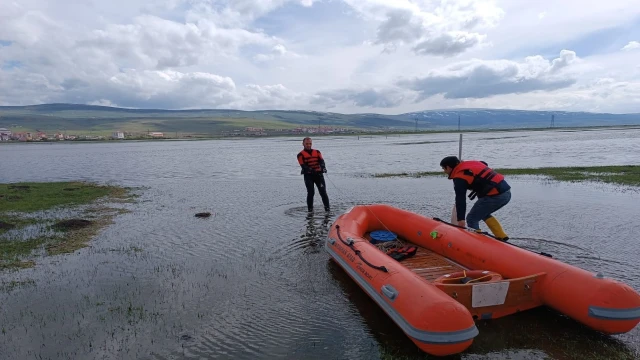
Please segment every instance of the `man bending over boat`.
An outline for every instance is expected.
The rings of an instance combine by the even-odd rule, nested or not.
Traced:
[[[480,230],[479,221],[483,220],[496,238],[506,242],[509,238],[496,218],[491,215],[507,204],[511,200],[510,186],[504,179],[503,175],[488,167],[486,162],[471,160],[462,162],[455,156],[449,156],[442,159],[440,165],[449,178],[453,180],[454,185],[457,222],[458,226],[467,227]],[[468,199],[473,200],[476,196],[478,199],[466,217],[465,224],[466,201],[465,197],[467,190],[471,190]]]
[[[325,211],[330,211],[329,199],[326,190],[326,186],[323,173],[327,173],[324,159],[320,151],[312,148],[312,142],[311,138],[307,137],[303,139],[303,145],[304,149],[298,153],[297,158],[302,169],[300,174],[304,175],[304,180],[307,191],[307,204],[309,213],[313,211],[314,197],[314,183],[317,187],[319,192],[325,209]]]

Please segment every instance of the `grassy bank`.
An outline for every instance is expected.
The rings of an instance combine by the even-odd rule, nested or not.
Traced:
[[[346,137],[358,139],[370,139],[394,137],[400,137],[408,135],[425,135],[453,133],[458,134],[460,130],[442,127],[422,129],[416,131],[408,129],[394,130],[365,129],[348,126],[340,126],[351,130],[345,133],[298,133],[266,131],[266,135],[252,135],[244,132],[245,127],[264,127],[268,125],[281,129],[289,129],[300,126],[289,123],[267,122],[243,122],[241,118],[237,123],[229,122],[227,118],[219,121],[219,126],[226,131],[232,131],[226,135],[220,131],[209,132],[181,131],[177,127],[170,130],[158,129],[154,127],[149,129],[120,127],[126,131],[133,131],[138,129],[139,136],[129,137],[125,139],[111,139],[113,130],[65,130],[70,134],[80,134],[90,136],[104,136],[104,139],[81,139],[62,141],[66,143],[92,143],[138,141],[176,141],[225,140],[280,138],[289,138],[300,139],[308,135],[313,138],[332,137]],[[601,125],[556,127],[552,128],[546,127],[502,128],[464,128],[463,133],[500,133],[542,131],[569,132],[608,130],[616,130],[639,129],[640,125]],[[60,143],[56,140],[46,140],[48,141],[10,142],[0,142],[0,145],[21,144]],[[148,131],[155,131],[164,132],[164,137],[160,138],[148,137],[144,135]],[[36,133],[34,129],[9,127],[13,132],[29,132]],[[238,133],[232,132],[239,129]],[[445,142],[456,142],[456,140]],[[432,142],[422,142],[426,144]]]
[[[585,167],[559,167],[537,168],[495,169],[499,173],[509,176],[527,175],[542,176],[559,181],[576,182],[589,181],[607,183],[630,186],[640,186],[640,165],[627,165],[623,166],[607,166]],[[390,177],[409,177],[446,176],[443,171],[437,172],[391,173],[374,174],[373,176],[381,178]]]
[[[101,229],[112,222],[112,218],[125,210],[107,206],[107,202],[117,202],[130,201],[132,197],[128,189],[114,186],[105,186],[82,182],[55,182],[51,183],[24,183],[0,184],[0,270],[14,268],[32,267],[37,254],[53,255],[72,252],[85,246],[90,239]]]

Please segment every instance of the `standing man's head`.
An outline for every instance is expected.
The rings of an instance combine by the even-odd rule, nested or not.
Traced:
[[[305,150],[311,150],[312,146],[312,141],[310,137],[305,137],[302,142]]]
[[[445,173],[449,176],[453,170],[460,162],[460,160],[455,156],[447,156],[441,160],[440,165]]]

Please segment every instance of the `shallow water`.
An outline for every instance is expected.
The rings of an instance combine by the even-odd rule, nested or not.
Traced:
[[[322,210],[307,217],[304,186],[294,157],[300,149],[300,139],[279,139],[99,144],[20,144],[0,147],[0,182],[71,180],[82,179],[145,187],[137,204],[124,205],[133,212],[121,215],[86,248],[69,255],[36,258],[36,268],[0,274],[0,359],[66,359],[73,358],[172,359],[233,358],[375,359],[390,355],[423,358],[421,353],[370,298],[331,260],[321,246],[331,222],[340,213],[357,203],[386,203],[445,220],[450,214],[453,197],[452,184],[445,178],[363,178],[358,175],[389,172],[438,170],[439,158],[459,151],[456,133],[416,136],[314,139],[314,145],[324,153],[328,169],[327,184],[333,211],[327,216]],[[608,185],[569,184],[522,177],[511,179],[513,202],[496,214],[516,245],[553,254],[559,260],[622,280],[640,292],[637,206],[640,192]],[[582,359],[598,353],[631,359],[640,356],[640,326],[630,333],[613,337],[601,336],[543,307],[503,319],[477,323],[480,333],[469,350],[454,359]],[[493,134],[464,134],[463,155],[472,153],[494,166],[518,167],[627,164],[640,164],[640,130],[571,132],[517,132]],[[195,212],[209,211],[215,216],[205,219],[194,218]]]

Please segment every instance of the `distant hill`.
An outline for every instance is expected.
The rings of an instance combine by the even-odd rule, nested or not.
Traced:
[[[252,127],[260,127],[266,129],[292,129],[298,127],[312,127],[323,126],[342,127],[360,130],[386,129],[393,130],[414,130],[417,122],[418,130],[436,130],[457,129],[459,117],[462,129],[513,128],[525,128],[550,127],[552,116],[556,127],[597,126],[640,124],[640,114],[613,114],[580,112],[479,109],[434,110],[392,115],[370,113],[356,114],[344,114],[327,112],[271,110],[255,111],[245,111],[229,109],[168,110],[154,109],[131,109],[101,106],[73,104],[43,104],[26,106],[0,106],[0,127],[8,128],[14,131],[75,132],[88,132],[108,134],[115,130],[135,132],[161,131],[212,135]]]

